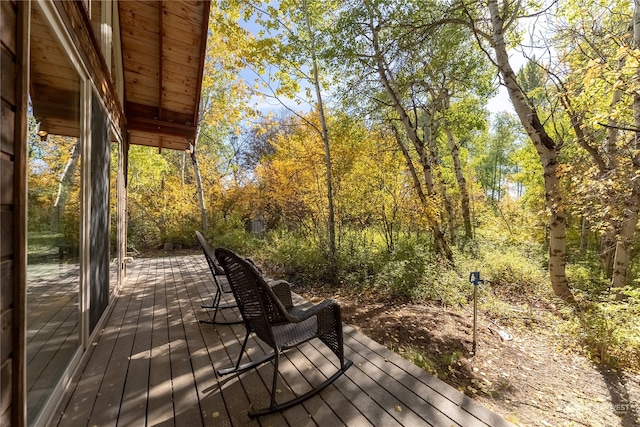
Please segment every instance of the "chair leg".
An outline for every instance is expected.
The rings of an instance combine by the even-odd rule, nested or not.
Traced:
[[[237,372],[240,365],[241,360],[244,353],[245,348],[248,341],[249,335],[250,334],[246,333],[243,342],[237,361],[233,367],[221,369],[218,370],[218,374],[221,375],[225,375],[233,372]]]
[[[275,407],[276,405],[275,398],[277,387],[277,381],[279,361],[279,351],[278,349],[274,349],[275,354],[273,378],[271,392],[271,396],[270,409]]]
[[[244,323],[242,319],[240,319],[232,321],[217,321],[215,320],[217,313],[217,309],[214,313],[213,319],[211,320],[199,320],[199,323],[203,324],[207,324],[228,325],[232,325]]]
[[[208,305],[201,305],[201,308],[208,309],[213,309],[217,308],[219,302],[221,298],[221,294],[219,289],[216,286],[216,292],[212,301],[211,305],[207,306]]]
[[[213,318],[210,320],[200,320],[199,323],[204,324],[223,324],[230,325],[243,323],[241,319],[233,321],[215,321],[219,310],[224,309],[228,309],[237,307],[237,304],[220,304],[222,297],[222,292],[217,287],[211,306],[207,306],[203,305],[200,307],[207,309],[213,309],[214,311]]]
[[[216,288],[216,293],[213,300],[212,304],[208,306],[203,304],[201,307],[207,309],[215,309],[216,307],[220,309],[237,307],[237,304],[233,303],[225,304],[220,304],[224,293],[232,293],[229,291],[224,292],[223,288],[216,275],[213,275],[214,281]]]
[[[306,393],[288,401],[280,404],[275,404],[275,399],[276,389],[275,387],[278,373],[277,368],[277,362],[275,366],[273,383],[273,387],[271,393],[271,403],[270,407],[256,410],[250,410],[248,414],[250,418],[254,418],[285,410],[303,402],[319,393],[335,381],[353,364],[351,360],[345,360],[344,363],[340,362],[343,367],[322,383]]]
[[[234,373],[235,374],[239,374],[250,369],[258,366],[270,360],[275,357],[275,352],[266,355],[258,359],[244,364],[240,364],[243,355],[249,338],[248,332],[245,336],[241,350],[238,357],[237,361],[234,366],[217,370],[218,375],[222,376]]]

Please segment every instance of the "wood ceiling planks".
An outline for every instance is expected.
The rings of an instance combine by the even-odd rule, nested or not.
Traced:
[[[135,130],[135,136],[130,142],[151,145],[153,140],[167,148],[166,142],[148,134],[155,132],[158,136],[161,130],[176,135],[190,134],[184,140],[180,149],[186,149],[195,137],[201,86],[201,78],[209,12],[209,1],[119,1],[119,6],[124,63],[125,83],[125,110],[130,130]],[[156,121],[155,126],[149,120]]]
[[[31,39],[30,82],[31,99],[33,104],[33,113],[37,120],[45,126],[47,132],[54,134],[80,137],[80,79],[77,71],[67,56],[62,50],[57,38],[46,21],[41,11],[37,8],[33,8],[32,13]]]

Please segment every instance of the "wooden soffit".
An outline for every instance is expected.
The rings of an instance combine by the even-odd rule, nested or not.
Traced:
[[[33,114],[47,132],[52,134],[75,137],[80,137],[80,123],[81,111],[80,88],[81,80],[78,73],[58,39],[43,11],[32,2],[30,33],[30,92]],[[104,102],[110,115],[115,132],[122,136],[126,133],[126,121],[109,72],[104,59],[99,50],[99,44],[91,28],[91,23],[83,3],[79,1],[70,1],[56,0],[51,3],[57,11],[69,35],[72,44],[76,47],[82,62],[90,74],[99,95]]]
[[[153,1],[127,0],[118,2],[124,74],[124,107],[130,144],[134,144],[181,150],[188,149],[190,143],[195,144],[210,6],[210,0],[170,1]]]

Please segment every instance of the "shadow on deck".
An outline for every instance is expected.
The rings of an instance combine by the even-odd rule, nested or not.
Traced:
[[[208,267],[202,255],[151,259],[137,259],[128,267],[128,276],[101,332],[89,350],[53,424],[59,426],[153,426],[163,425],[216,426],[368,426],[506,426],[511,425],[498,415],[370,339],[348,325],[344,327],[345,355],[355,363],[346,373],[318,395],[291,409],[254,420],[246,415],[251,401],[258,407],[268,405],[268,390],[273,370],[271,362],[238,376],[217,377],[215,369],[231,365],[236,359],[245,333],[242,325],[220,325],[200,324],[198,320],[208,318],[209,314],[200,304],[210,302],[214,288]],[[335,360],[322,345],[312,340],[296,350],[289,350],[281,360],[277,400],[287,400],[293,393],[301,394],[333,373]],[[252,338],[249,345],[251,358],[264,355],[260,342]]]

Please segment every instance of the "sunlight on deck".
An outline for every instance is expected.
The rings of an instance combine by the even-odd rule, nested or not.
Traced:
[[[129,266],[128,277],[101,333],[92,347],[53,425],[63,426],[124,425],[147,426],[164,425],[249,426],[324,425],[383,426],[506,426],[510,424],[494,413],[348,326],[344,325],[345,353],[355,363],[345,374],[316,396],[288,410],[253,420],[246,413],[252,404],[257,407],[265,406],[269,399],[268,387],[273,373],[273,365],[268,363],[239,375],[217,376],[216,369],[231,366],[236,360],[245,333],[242,325],[220,325],[200,324],[198,320],[207,320],[210,314],[200,306],[211,301],[214,286],[203,255],[151,259],[137,259]],[[323,345],[311,340],[296,349],[287,351],[282,359],[276,400],[287,400],[293,396],[304,393],[334,373],[336,360]],[[264,344],[251,337],[248,346],[249,359],[259,358],[267,349]]]

